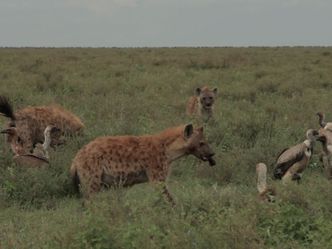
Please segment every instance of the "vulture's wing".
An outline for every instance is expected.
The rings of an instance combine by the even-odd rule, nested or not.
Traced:
[[[331,131],[325,128],[320,130],[320,132],[319,130],[321,136],[326,139],[325,140],[326,145],[332,145],[332,124],[331,126]]]
[[[329,131],[332,132],[332,122],[329,122],[325,125],[324,129]]]
[[[274,170],[274,177],[277,179],[281,179],[288,169],[297,162],[301,161],[305,155],[306,144],[302,143],[301,143],[290,148],[283,150],[279,155],[277,159],[276,166]]]

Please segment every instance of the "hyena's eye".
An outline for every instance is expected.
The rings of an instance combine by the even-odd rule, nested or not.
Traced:
[[[205,142],[201,142],[199,143],[200,147],[201,147],[205,145]]]
[[[209,100],[212,100],[213,98],[214,97],[209,97]]]

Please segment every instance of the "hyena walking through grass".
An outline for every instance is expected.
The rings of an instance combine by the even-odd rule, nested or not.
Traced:
[[[128,186],[149,181],[158,185],[162,185],[162,191],[168,201],[174,204],[173,199],[169,192],[165,183],[170,172],[170,163],[175,160],[183,156],[192,154],[204,161],[208,161],[211,166],[215,164],[213,157],[214,153],[205,140],[202,127],[196,129],[190,124],[168,129],[160,133],[154,135],[136,136],[109,136],[97,138],[85,146],[78,152],[73,161],[71,167],[71,174],[75,183],[80,185],[83,196],[88,197],[93,193],[100,191],[102,186]]]
[[[14,141],[7,140],[13,147],[13,143],[17,146],[19,145],[22,149],[22,153],[28,153],[33,151],[34,146],[38,143],[43,143],[44,139],[44,131],[48,125],[53,125],[62,131],[58,133],[58,137],[53,137],[52,140],[51,146],[59,145],[63,142],[59,138],[63,135],[73,135],[81,133],[84,127],[82,121],[72,113],[59,106],[53,105],[49,106],[27,107],[17,111],[14,114],[13,108],[6,97],[0,96],[0,114],[10,119],[6,126],[6,129],[13,127],[15,128],[17,135],[17,139]]]

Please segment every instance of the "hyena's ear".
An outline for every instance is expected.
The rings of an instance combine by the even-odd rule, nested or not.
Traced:
[[[186,139],[190,138],[193,133],[193,125],[191,124],[189,124],[185,126],[184,131],[184,138]]]
[[[199,96],[201,92],[201,88],[196,88],[195,92],[196,96]]]
[[[214,88],[213,91],[214,94],[217,94],[218,90],[217,88]]]

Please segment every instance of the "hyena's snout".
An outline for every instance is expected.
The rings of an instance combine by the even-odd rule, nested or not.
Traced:
[[[199,155],[198,157],[203,161],[208,161],[210,166],[214,166],[216,163],[216,162],[213,157],[214,157],[215,154],[213,150],[206,144],[202,145],[199,150]]]
[[[213,157],[215,154],[213,151],[212,153],[210,153],[207,157],[207,161],[208,161],[210,166],[214,166],[216,163],[216,162]]]
[[[204,108],[212,108],[212,106],[214,102],[214,101],[213,97],[203,97],[201,100],[201,104],[202,104]]]
[[[190,138],[188,144],[188,149],[187,153],[191,154],[203,161],[208,161],[211,167],[212,166],[216,164],[216,163],[213,157],[214,157],[215,153],[214,152],[209,145],[204,137],[203,132],[203,127],[199,127],[201,128],[197,128],[195,132],[193,133],[191,129],[191,135],[186,135],[187,139]]]

